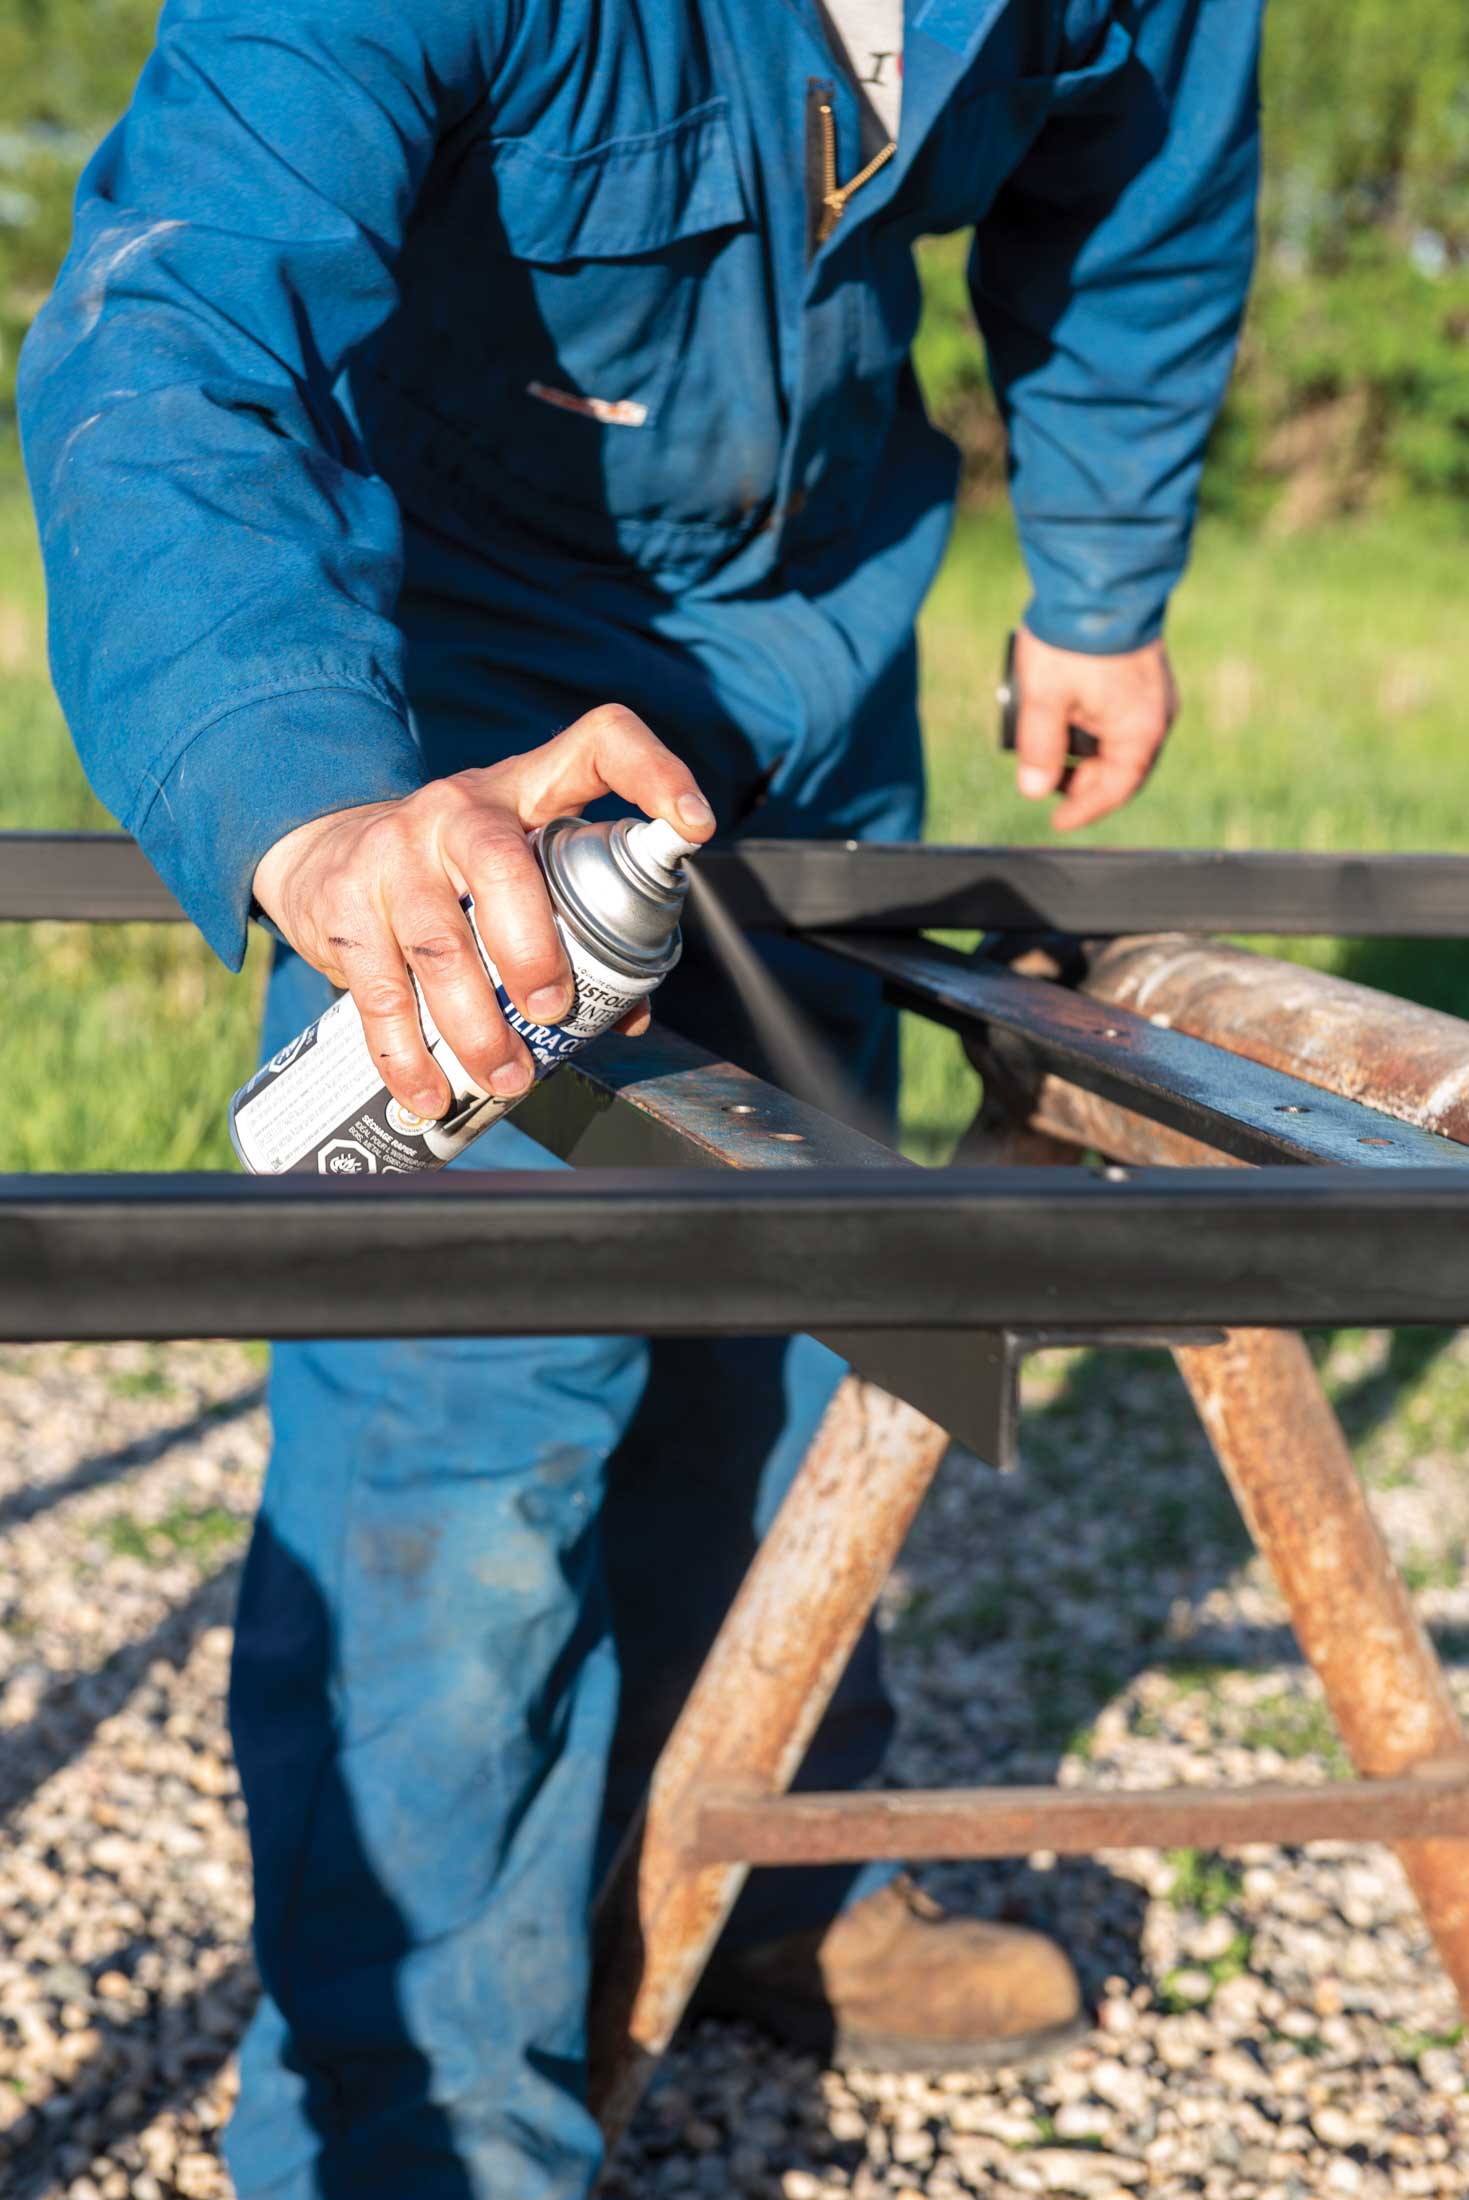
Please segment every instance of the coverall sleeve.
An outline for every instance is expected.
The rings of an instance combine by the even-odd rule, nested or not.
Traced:
[[[475,110],[492,65],[483,48],[495,10],[443,0],[171,0],[130,111],[99,149],[80,182],[72,250],[23,350],[20,381],[22,434],[48,577],[53,675],[80,754],[98,795],[132,833],[224,961],[241,963],[255,865],[279,836],[315,815],[412,791],[425,778],[407,720],[394,607],[401,571],[400,515],[338,400],[342,366],[393,309],[395,261],[416,195],[439,139]]]
[[[977,230],[969,283],[1010,441],[1011,494],[1033,594],[1025,620],[1052,645],[1095,654],[1126,652],[1156,637],[1187,558],[1206,441],[1228,382],[1253,264],[1258,160],[1257,70],[1261,0],[1119,0],[1105,49],[1092,69],[1061,80],[1045,127]]]

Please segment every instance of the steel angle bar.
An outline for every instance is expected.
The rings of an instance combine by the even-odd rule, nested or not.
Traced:
[[[1258,1164],[1304,1163],[1410,1169],[1428,1165],[1469,1169],[1468,1147],[1171,1028],[1159,1028],[1131,1010],[924,940],[815,934],[816,943],[884,977],[891,998],[966,1035],[999,1031],[1021,1043],[1027,1057],[1070,1082],[1242,1161]]]
[[[78,832],[73,833],[13,832],[0,834],[0,921],[185,921],[185,913],[132,840],[117,833]]]
[[[1156,1329],[1356,1323],[1457,1325],[1469,1320],[1469,1170],[1156,1170],[1110,1176],[1061,1170],[529,1171],[358,1182],[194,1176],[0,1177],[0,1339],[605,1333],[686,1335],[997,1328]]]
[[[517,1112],[517,1123],[558,1157],[581,1166],[689,1166],[799,1170],[838,1167],[911,1171],[915,1166],[887,1147],[659,1026],[637,1042],[611,1036],[534,1090]],[[899,1329],[888,1332],[813,1331],[861,1376],[918,1409],[981,1458],[1000,1468],[1014,1465],[1016,1441],[1018,1351],[1007,1332]]]
[[[1469,1771],[1461,1765],[1433,1774],[1308,1786],[1178,1787],[1155,1790],[1031,1788],[798,1794],[769,1797],[708,1796],[698,1814],[692,1861],[704,1866],[735,1858],[754,1865],[853,1862],[875,1859],[957,1859],[1024,1855],[1040,1848],[1063,1854],[1089,1854],[1109,1848],[1207,1846],[1260,1842],[1289,1846],[1318,1840],[1387,1841],[1469,1836]]]
[[[863,1167],[910,1170],[915,1166],[891,1149],[656,1025],[644,1039],[605,1039],[536,1089],[517,1111],[517,1123],[561,1159],[583,1166],[680,1166],[693,1162],[737,1169]],[[1026,1352],[1078,1341],[1075,1333],[1023,1333],[1009,1326],[966,1333],[949,1330],[815,1331],[860,1376],[919,1409],[982,1459],[1004,1472],[1018,1464],[1019,1366]],[[1130,1329],[1087,1334],[1091,1344],[1162,1343],[1157,1332]],[[1201,1345],[1214,1341],[1219,1332],[1195,1331],[1186,1340]]]
[[[640,1041],[608,1038],[540,1086],[517,1111],[517,1123],[558,1157],[579,1166],[646,1167],[705,1165],[718,1168],[803,1170],[838,1167],[908,1171],[914,1166],[887,1147],[657,1026]],[[861,1376],[915,1407],[984,1459],[998,1466],[1010,1463],[1014,1449],[1014,1360],[1005,1336],[997,1331],[814,1332]]]
[[[1047,930],[1092,937],[1163,931],[1462,938],[1469,932],[1469,856],[1187,849],[1020,848],[824,842],[745,841],[700,860],[738,922],[807,931],[829,928]]]
[[[1020,1464],[1020,1374],[1025,1357],[1040,1351],[1079,1346],[1171,1349],[1184,1344],[1203,1351],[1224,1341],[1224,1331],[1207,1325],[1167,1331],[1155,1327],[1110,1322],[1087,1330],[1011,1326],[978,1330],[960,1339],[938,1330],[907,1332],[822,1331],[821,1338],[860,1374],[928,1413],[981,1459],[1002,1473],[1014,1472]]]
[[[701,855],[700,867],[739,924],[799,931],[827,928],[1053,930],[1093,937],[1167,931],[1462,938],[1469,935],[1469,856],[970,847],[751,839]],[[16,833],[0,835],[0,921],[180,920],[182,910],[132,842],[116,833]]]
[[[613,1034],[600,1040],[534,1089],[517,1107],[515,1124],[560,1158],[584,1167],[700,1166],[799,1171],[836,1167],[917,1173],[916,1167],[893,1149],[656,1024],[645,1036],[633,1041]]]
[[[1469,1141],[1469,1025],[1461,1018],[1338,976],[1210,940],[1173,935],[1114,941],[1089,953],[1080,983],[1085,993],[1305,1080],[1462,1143]]]

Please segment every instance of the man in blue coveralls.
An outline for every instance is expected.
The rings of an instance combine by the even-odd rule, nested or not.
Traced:
[[[265,1045],[276,1049],[349,985],[396,1096],[426,1114],[446,1098],[420,1039],[408,968],[464,1061],[500,1091],[523,1089],[530,1066],[498,1014],[457,908],[466,881],[513,997],[538,1022],[566,1012],[567,976],[525,829],[610,793],[687,831],[910,839],[921,829],[913,622],[948,530],[956,456],[927,422],[907,357],[919,305],[911,248],[921,232],[973,229],[972,297],[1009,428],[1015,508],[1034,590],[1021,639],[1021,787],[1044,797],[1060,784],[1069,720],[1098,735],[1055,820],[1084,825],[1136,792],[1166,735],[1174,698],[1160,631],[1187,549],[1203,447],[1227,377],[1252,258],[1257,0],[372,0],[370,0],[170,0],[134,103],[82,179],[72,254],[24,352],[22,420],[50,578],[55,676],[91,780],[231,966],[254,907],[278,930]],[[242,1598],[231,1708],[254,1845],[262,1999],[231,2148],[242,2200],[573,2200],[592,2186],[599,2149],[583,2086],[588,1907],[597,1869],[840,1371],[811,1342],[668,1346],[567,1340],[293,1345],[274,1360],[275,1451]],[[712,1971],[707,2002],[850,2055],[932,2067],[1020,2057],[1066,2036],[1079,2006],[1067,1959],[1039,1936],[946,1917],[892,1875],[766,1874]],[[866,981],[837,992],[788,946],[780,965],[872,1099],[893,1101],[894,1029]],[[845,1787],[876,1768],[889,1723],[870,1643],[856,1659],[807,1766],[817,1785]],[[661,1014],[718,1050],[747,1046],[693,958],[659,996]],[[509,1124],[463,1165],[551,1165]]]

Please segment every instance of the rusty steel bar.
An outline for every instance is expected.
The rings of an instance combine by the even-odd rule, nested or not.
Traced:
[[[1460,1143],[1469,1142],[1469,1028],[1461,1019],[1338,977],[1219,943],[1180,935],[1114,941],[1093,956],[1085,983],[1086,993],[1146,1018],[1155,1027],[1182,1032]]]
[[[1457,1018],[1351,981],[1185,934],[1116,940],[1094,952],[1082,989],[1093,998],[1279,1070],[1458,1143],[1469,1143],[1469,1027]],[[1128,1161],[1190,1166],[1229,1159],[1186,1135],[1159,1136],[1141,1116],[1048,1075],[1035,1090],[1030,1118],[1034,1128]],[[1357,1158],[1369,1165],[1378,1155],[1365,1147]]]
[[[1303,1652],[1316,1671],[1352,1762],[1368,1779],[1389,1779],[1430,1767],[1469,1768],[1469,1747],[1444,1674],[1372,1516],[1343,1433],[1300,1336],[1276,1331],[1236,1330],[1220,1348],[1177,1350],[1175,1357],[1250,1531],[1274,1572]],[[1469,2011],[1469,1839],[1441,1834],[1394,1843],[1445,1968]]]
[[[610,2140],[621,2131],[675,2029],[749,1869],[737,1859],[701,1865],[694,1860],[701,1808],[711,1788],[757,1798],[788,1788],[946,1448],[948,1435],[912,1409],[849,1376],[837,1392],[785,1500],[760,1547],[656,1767],[643,1816],[613,1868],[598,1911],[596,1980],[591,2005],[590,2085],[592,2104]]]
[[[876,1858],[923,1860],[1022,1856],[1043,1849],[1058,1854],[1085,1854],[1121,1848],[1230,1845],[1257,1842],[1297,1845],[1320,1840],[1387,1841],[1408,1836],[1469,1836],[1469,1769],[1468,1765],[1444,1775],[1303,1785],[1261,1785],[1236,1789],[1177,1787],[1158,1790],[1026,1788],[800,1794],[756,1799],[710,1797],[700,1812],[697,1854],[703,1862],[740,1858],[751,1864],[860,1862]]]

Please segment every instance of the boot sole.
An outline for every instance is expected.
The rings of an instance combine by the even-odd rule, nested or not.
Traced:
[[[1085,2014],[1028,2033],[963,2041],[943,2041],[867,2031],[844,2026],[829,2013],[740,1988],[731,1983],[710,1996],[697,1995],[689,2010],[689,2019],[738,2019],[749,2022],[782,2047],[817,2058],[827,2067],[883,2072],[938,2075],[1011,2069],[1040,2072],[1088,2037],[1092,2027]]]

